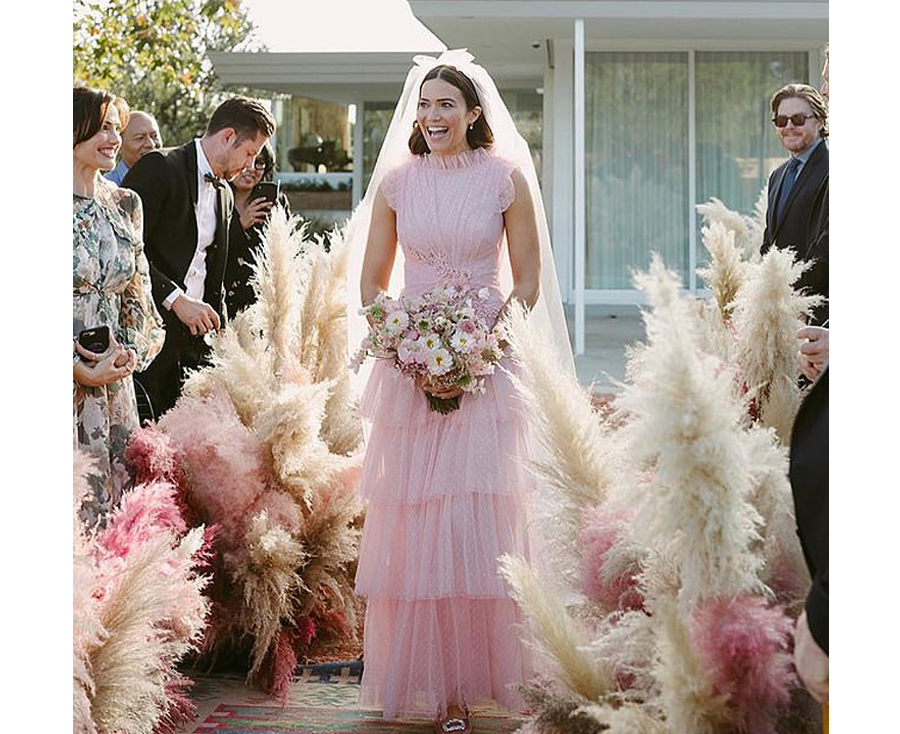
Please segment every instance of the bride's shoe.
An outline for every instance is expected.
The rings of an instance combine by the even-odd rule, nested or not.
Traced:
[[[462,710],[455,704],[451,704],[448,708],[444,716],[435,721],[435,730],[436,734],[471,734],[472,730],[470,722],[468,709]]]

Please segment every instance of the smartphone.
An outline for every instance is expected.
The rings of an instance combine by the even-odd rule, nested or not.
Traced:
[[[274,204],[277,200],[280,193],[280,182],[263,181],[256,184],[250,194],[247,201],[251,202],[261,197]]]
[[[109,349],[110,341],[110,334],[109,327],[104,325],[96,328],[82,330],[78,336],[78,343],[85,349],[94,353],[101,354]]]

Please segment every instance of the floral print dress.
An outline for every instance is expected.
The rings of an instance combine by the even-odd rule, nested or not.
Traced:
[[[73,194],[73,339],[84,329],[108,325],[118,342],[137,353],[136,371],[145,369],[163,346],[165,335],[162,321],[152,299],[149,265],[143,252],[141,201],[135,192],[120,188],[98,176],[94,199]],[[88,387],[73,381],[73,418],[74,446],[94,458],[95,469],[90,481],[93,492],[82,508],[82,517],[89,523],[97,522],[116,503],[130,480],[124,461],[124,449],[131,431],[139,425],[133,382],[130,377],[99,387]]]

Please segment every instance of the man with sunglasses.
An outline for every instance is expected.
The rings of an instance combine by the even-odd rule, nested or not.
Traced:
[[[775,170],[769,179],[767,220],[761,251],[764,255],[772,246],[782,249],[792,249],[800,260],[812,262],[796,286],[809,292],[828,297],[828,271],[827,254],[813,252],[810,246],[810,219],[817,193],[828,174],[828,150],[825,140],[828,135],[827,103],[817,90],[807,84],[788,84],[780,89],[771,99],[772,121],[782,146],[791,154],[791,158]],[[827,302],[815,310],[810,323],[821,324],[827,319]]]

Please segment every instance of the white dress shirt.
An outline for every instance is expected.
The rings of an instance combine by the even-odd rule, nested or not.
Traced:
[[[215,186],[204,178],[207,173],[215,175],[206,157],[199,139],[195,141],[197,153],[198,196],[195,208],[198,235],[195,252],[185,277],[185,292],[177,287],[164,301],[164,306],[169,309],[180,294],[186,293],[189,297],[199,300],[203,300],[206,272],[206,250],[214,240],[217,222],[216,212],[217,200],[217,191]]]

